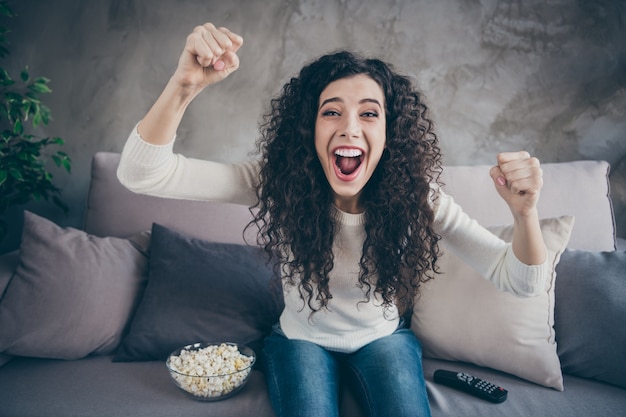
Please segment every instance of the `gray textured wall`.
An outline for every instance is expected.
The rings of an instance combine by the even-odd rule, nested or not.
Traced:
[[[227,81],[211,88],[192,105],[180,130],[177,150],[190,155],[224,161],[241,160],[253,149],[258,119],[274,92],[308,60],[336,48],[350,48],[381,57],[415,78],[432,106],[448,165],[491,163],[499,150],[526,149],[545,162],[603,158],[612,164],[611,184],[620,236],[626,236],[626,2],[622,0],[398,0],[392,1],[346,0],[257,1],[241,0],[98,0],[16,0],[11,3],[19,16],[10,23],[12,47],[11,65],[17,70],[27,63],[33,74],[51,77],[53,93],[46,99],[55,120],[41,134],[63,137],[74,164],[71,176],[58,171],[55,178],[72,210],[67,217],[53,207],[40,204],[26,206],[64,225],[81,226],[91,155],[97,151],[120,151],[128,132],[148,108],[172,72],[187,34],[198,24],[208,21],[228,27],[244,36],[240,70]],[[3,249],[17,244],[19,223]]]

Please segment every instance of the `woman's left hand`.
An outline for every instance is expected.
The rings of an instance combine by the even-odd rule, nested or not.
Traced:
[[[517,219],[522,219],[531,216],[536,216],[536,208],[540,193],[543,183],[542,170],[538,159],[530,156],[528,152],[522,151],[518,152],[508,152],[497,154],[497,165],[490,170],[490,174],[493,180],[497,190],[500,195],[508,204],[513,215]]]

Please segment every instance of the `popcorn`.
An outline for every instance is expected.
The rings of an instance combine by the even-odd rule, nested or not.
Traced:
[[[198,397],[212,398],[226,395],[242,385],[246,380],[251,370],[254,359],[253,356],[246,356],[241,353],[236,345],[223,343],[219,345],[211,345],[204,347],[199,343],[184,347],[178,355],[170,355],[167,364],[173,378],[182,389]]]

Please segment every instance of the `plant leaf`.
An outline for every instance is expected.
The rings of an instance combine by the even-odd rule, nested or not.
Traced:
[[[37,128],[42,122],[41,112],[37,109],[34,114],[33,116],[32,123],[33,127]]]
[[[38,113],[40,116],[40,123],[42,123],[45,125],[47,125],[51,119],[50,112],[49,108],[42,104],[41,103],[38,107]]]
[[[33,113],[32,106],[33,106],[30,100],[25,99],[22,103],[22,107],[21,111],[24,116],[24,121],[28,121],[28,116]]]
[[[43,76],[32,79],[27,65],[14,80],[6,68],[0,66],[0,241],[7,231],[6,222],[3,216],[9,206],[27,203],[33,200],[44,199],[53,203],[67,212],[68,208],[59,197],[61,190],[52,183],[53,176],[46,168],[48,158],[52,159],[57,166],[64,168],[67,172],[71,172],[71,159],[65,152],[59,151],[54,152],[45,148],[51,145],[63,146],[64,142],[61,138],[40,138],[25,131],[29,122],[35,128],[42,124],[47,124],[52,118],[49,108],[41,102],[40,95],[52,92],[49,79]],[[0,59],[10,54],[8,38],[9,29],[0,22]],[[15,13],[10,8],[7,0],[0,0],[0,17],[14,17]]]
[[[12,91],[6,91],[4,95],[6,96],[4,97],[12,102],[17,101],[17,102],[21,102],[23,97],[22,95],[16,92]]]
[[[25,93],[25,96],[29,98],[32,103],[41,103],[41,101],[38,96],[38,95],[30,91]]]
[[[14,168],[9,168],[9,172],[10,176],[14,178],[19,181],[23,181],[24,179],[21,172],[18,170]]]
[[[28,84],[28,89],[33,92],[38,93],[50,93],[52,90],[44,83],[38,83],[36,82],[29,85]]]
[[[14,84],[14,82],[6,69],[0,67],[0,85],[5,86],[9,86],[13,84]]]
[[[23,134],[24,131],[23,126],[21,119],[17,118],[14,123],[13,130],[13,134],[18,136]]]
[[[69,158],[65,158],[62,160],[62,164],[65,169],[68,173],[71,173],[71,161]]]

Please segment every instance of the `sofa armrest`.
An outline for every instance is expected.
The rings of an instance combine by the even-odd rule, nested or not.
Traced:
[[[19,249],[14,251],[0,255],[0,302],[17,267],[19,260]],[[9,362],[14,357],[0,352],[0,367]]]

